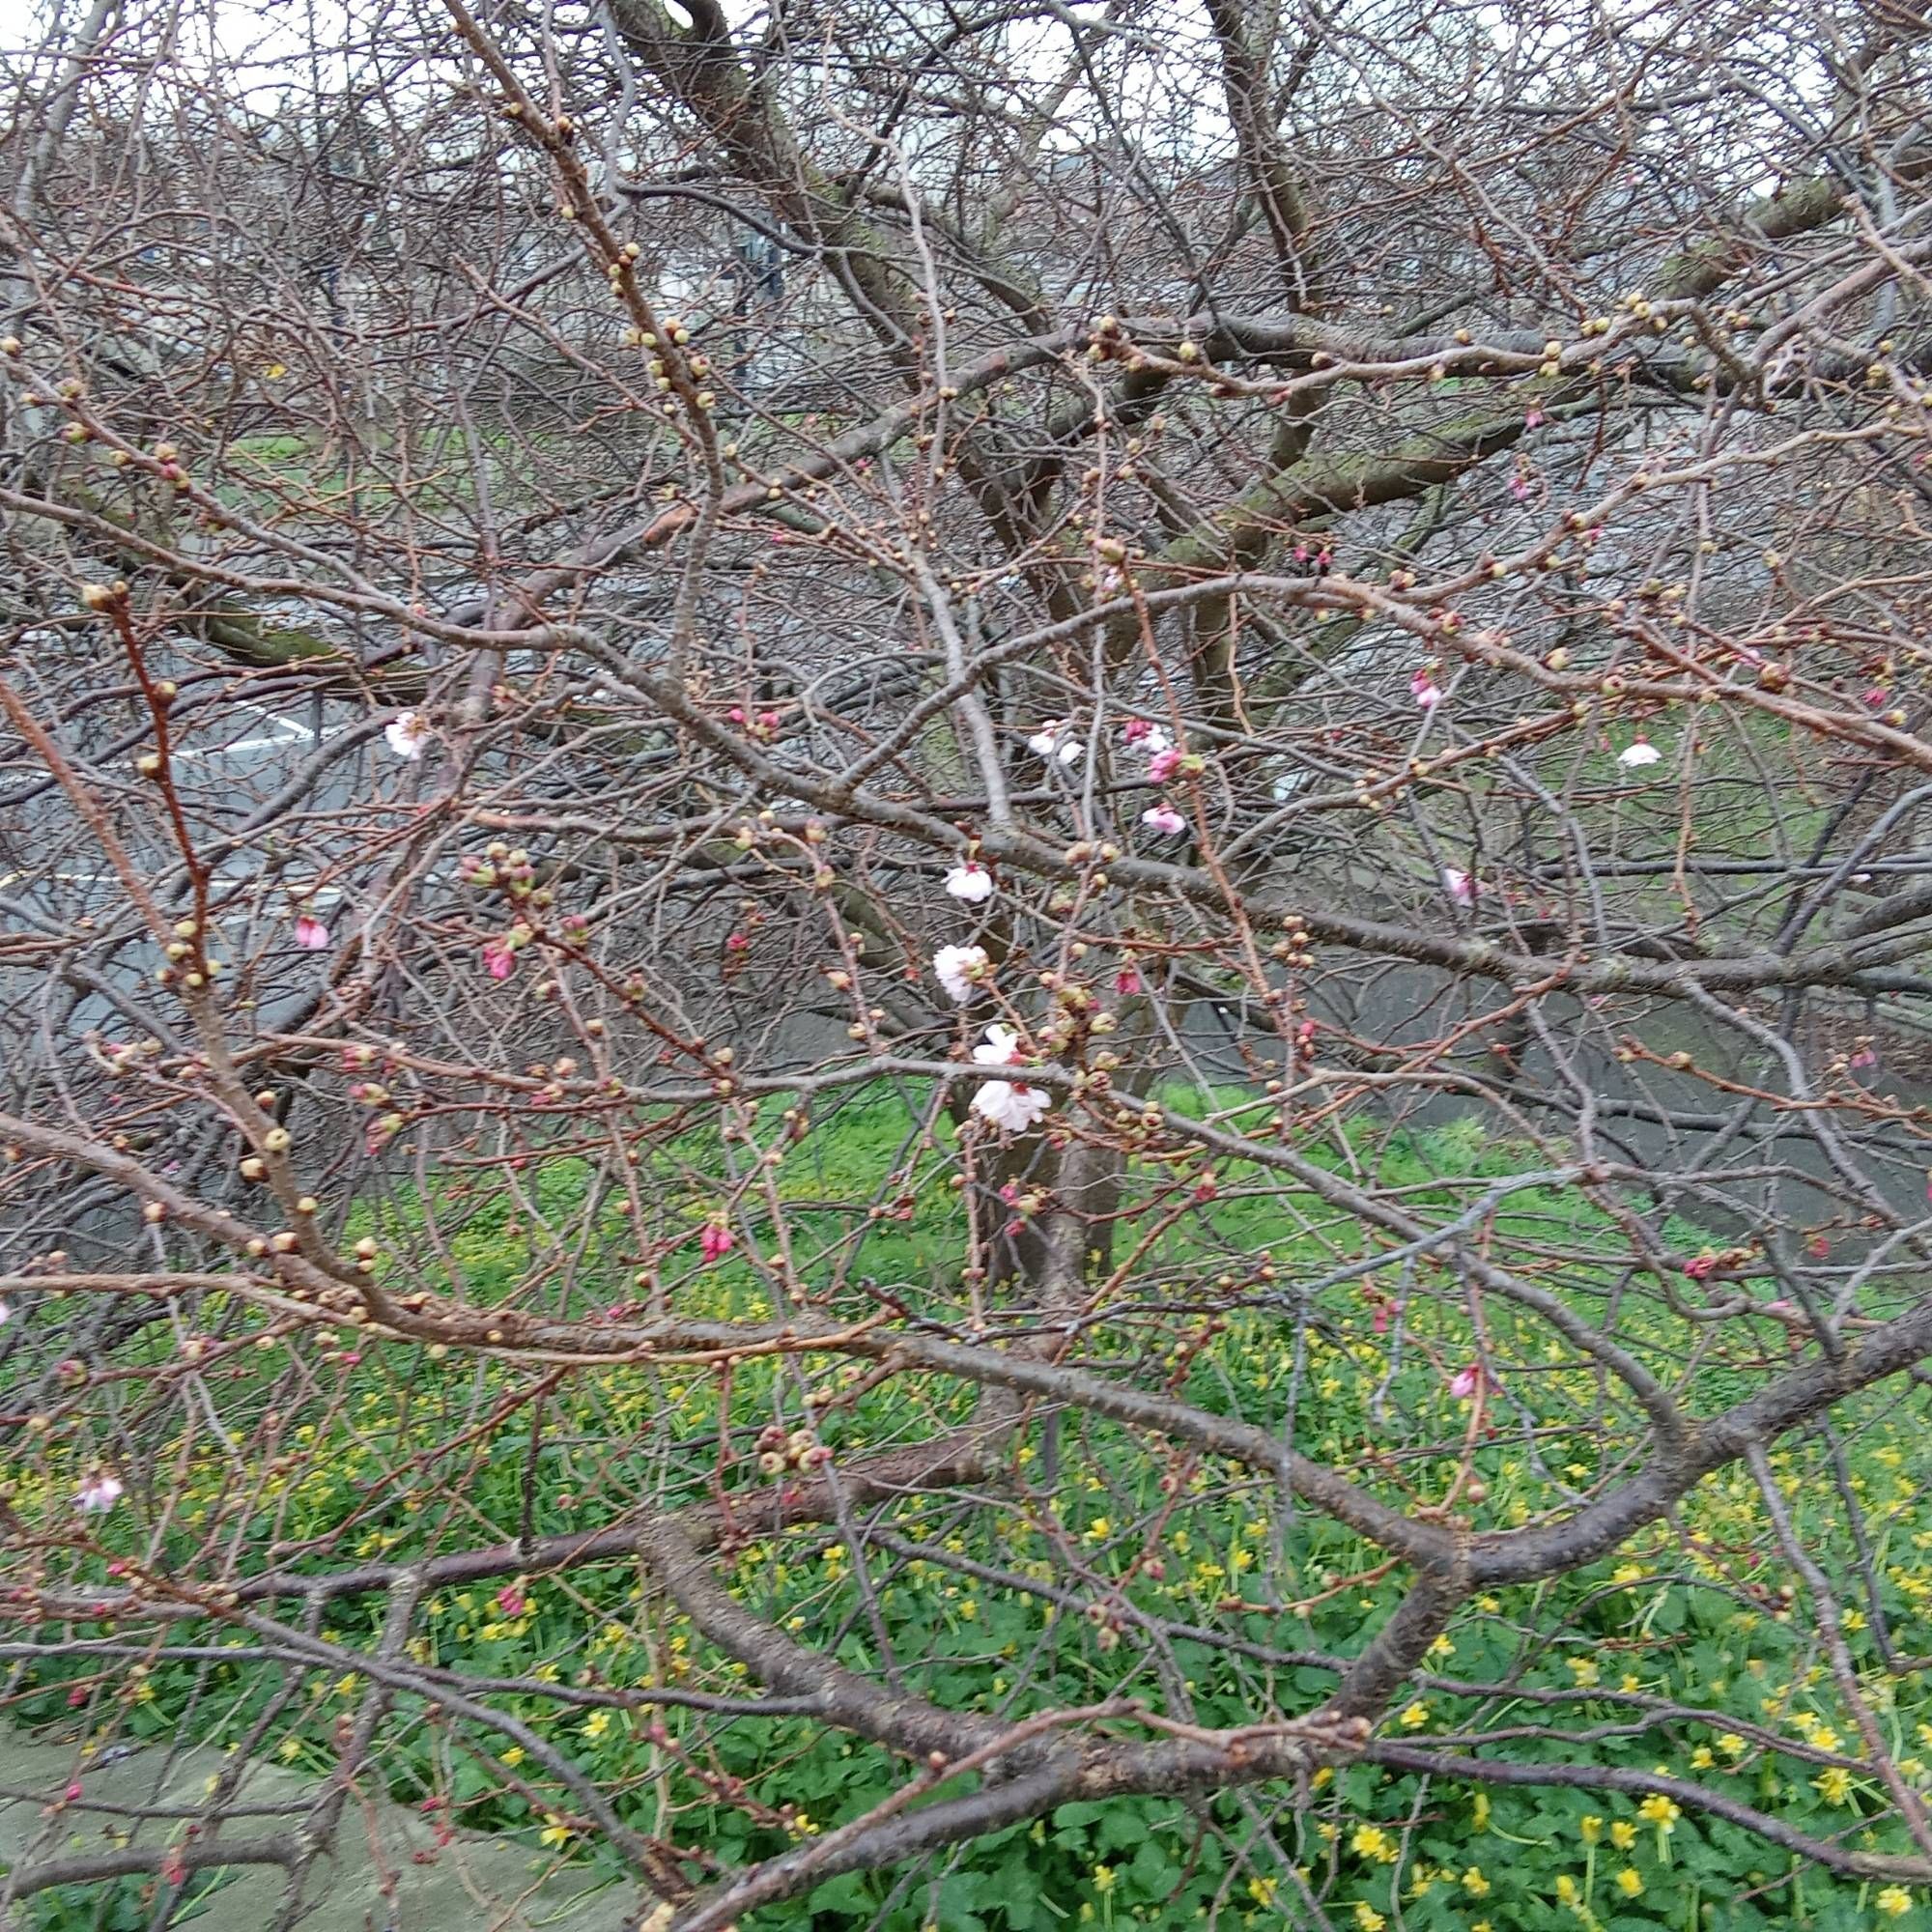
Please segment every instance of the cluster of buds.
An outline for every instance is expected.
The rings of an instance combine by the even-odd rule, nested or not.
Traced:
[[[821,1467],[832,1460],[832,1450],[817,1441],[810,1430],[797,1430],[788,1434],[779,1425],[770,1425],[757,1437],[759,1469],[767,1476],[777,1477],[789,1468],[804,1470]]]
[[[483,890],[497,890],[513,900],[529,899],[537,903],[547,902],[534,890],[535,868],[528,853],[497,840],[491,844],[483,855],[467,855],[459,861],[458,873],[463,883]]]
[[[781,722],[779,714],[768,710],[751,714],[742,706],[733,705],[725,714],[727,721],[743,728],[748,736],[761,743],[771,742],[777,734]]]
[[[90,1058],[111,1072],[119,1074],[128,1071],[142,1059],[157,1057],[161,1051],[160,1042],[153,1039],[140,1043],[104,1039],[97,1034],[89,1033],[83,1037],[83,1046]]]
[[[1283,920],[1284,937],[1270,948],[1270,956],[1291,970],[1306,970],[1314,961],[1309,948],[1312,943],[1301,916],[1289,914]]]
[[[1037,1215],[1047,1204],[1047,1195],[1038,1188],[1022,1188],[1020,1182],[1009,1180],[999,1189],[999,1198],[1014,1211],[1003,1230],[1009,1236],[1015,1236],[1023,1232],[1026,1218]]]
[[[1691,1280],[1703,1281],[1719,1272],[1735,1270],[1747,1264],[1753,1258],[1754,1249],[1747,1245],[1729,1247],[1719,1250],[1707,1249],[1682,1264],[1682,1272]]]
[[[1094,364],[1113,357],[1122,357],[1131,354],[1132,346],[1123,336],[1118,318],[1111,314],[1104,314],[1095,319],[1089,333],[1088,360]]]

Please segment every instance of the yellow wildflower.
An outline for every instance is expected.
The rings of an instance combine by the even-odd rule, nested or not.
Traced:
[[[1487,1896],[1492,1888],[1480,1867],[1472,1865],[1463,1872],[1461,1883],[1470,1896],[1478,1898]]]
[[[1911,1910],[1913,1902],[1910,1892],[1902,1887],[1895,1885],[1884,1888],[1878,1892],[1874,1901],[1878,1910],[1889,1917],[1901,1917]]]
[[[1625,1897],[1634,1898],[1639,1895],[1644,1888],[1640,1874],[1633,1867],[1626,1866],[1617,1872],[1614,1882]]]
[[[1596,1845],[1600,1840],[1604,1822],[1600,1815],[1586,1813],[1579,1821],[1579,1833],[1583,1843],[1590,1846]]]

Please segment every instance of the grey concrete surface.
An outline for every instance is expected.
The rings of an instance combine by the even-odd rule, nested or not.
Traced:
[[[649,1906],[632,1886],[604,1884],[582,1867],[565,1866],[505,1838],[460,1832],[450,1844],[438,1848],[430,1820],[379,1795],[363,1794],[346,1806],[334,1854],[313,1866],[305,1891],[300,1932],[625,1932]],[[110,1849],[130,1821],[112,1812],[71,1805],[50,1816],[48,1806],[76,1776],[77,1751],[71,1746],[37,1742],[0,1726],[0,1864],[23,1871],[52,1857]],[[213,1748],[146,1747],[78,1772],[85,1802],[104,1806],[196,1805],[226,1758]],[[216,1891],[187,1905],[170,1924],[201,1932],[267,1932],[279,1921],[285,1876],[277,1866],[240,1867]],[[316,1779],[273,1764],[251,1765],[236,1800],[241,1804],[307,1806],[320,1793]],[[299,1820],[299,1807],[287,1818],[244,1817],[227,1827],[222,1834],[236,1840],[275,1833]],[[161,1843],[166,1826],[144,1826],[140,1842]],[[393,1878],[393,1891],[384,1896],[384,1873]]]

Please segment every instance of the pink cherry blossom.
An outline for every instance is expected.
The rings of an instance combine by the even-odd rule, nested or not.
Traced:
[[[1425,711],[1433,709],[1442,701],[1444,694],[1426,670],[1419,668],[1411,675],[1410,688],[1412,696],[1417,705]]]
[[[1449,1390],[1452,1397],[1458,1400],[1467,1400],[1472,1398],[1483,1384],[1484,1375],[1480,1365],[1471,1363],[1459,1370],[1450,1381]]]
[[[1441,874],[1443,887],[1454,900],[1463,904],[1473,904],[1478,891],[1475,879],[1467,872],[1456,867],[1444,867]]]
[[[494,980],[507,980],[517,969],[517,949],[506,939],[492,939],[483,947],[483,970]]]
[[[723,1220],[714,1218],[705,1223],[699,1235],[699,1244],[707,1264],[716,1264],[735,1244],[735,1236]]]
[[[126,1492],[123,1484],[114,1474],[102,1472],[91,1477],[81,1485],[77,1494],[77,1501],[82,1513],[99,1514],[109,1512]]]
[[[1719,1260],[1719,1255],[1707,1251],[1683,1264],[1683,1273],[1691,1280],[1702,1281],[1709,1278],[1717,1269]]]
[[[330,933],[327,925],[311,915],[301,913],[294,922],[294,940],[298,948],[309,951],[324,951],[330,945]]]
[[[1169,836],[1177,835],[1186,830],[1186,820],[1169,802],[1164,801],[1142,813],[1142,824],[1154,831]]]
[[[1178,772],[1181,764],[1183,755],[1178,747],[1168,746],[1157,752],[1151,757],[1148,768],[1148,778],[1152,784],[1164,784]]]
[[[1136,968],[1129,966],[1118,971],[1114,980],[1114,990],[1122,996],[1141,993],[1144,985],[1141,974]]]
[[[1848,1064],[1851,1068],[1865,1069],[1877,1066],[1878,1059],[1875,1050],[1868,1046],[1863,1046],[1854,1051],[1849,1057]]]

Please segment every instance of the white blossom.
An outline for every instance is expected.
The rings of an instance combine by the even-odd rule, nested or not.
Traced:
[[[1628,770],[1644,767],[1660,762],[1662,754],[1649,741],[1639,738],[1632,742],[1618,756],[1617,763]]]
[[[986,1028],[984,1043],[974,1048],[973,1057],[977,1064],[984,1065],[1009,1065],[1017,1058],[1019,1036],[1013,1028],[997,1023]]]
[[[1076,739],[1066,734],[1066,720],[1054,720],[1047,723],[1027,739],[1029,749],[1041,759],[1055,759],[1065,765],[1076,764],[1083,754],[1083,747]]]
[[[411,760],[418,759],[430,735],[430,724],[420,712],[410,710],[398,714],[384,728],[384,739],[390,751],[399,756]]]
[[[988,954],[982,947],[950,945],[940,949],[932,957],[932,969],[943,987],[955,1002],[964,1005],[974,997],[977,976],[984,973],[989,964]]]
[[[951,895],[970,903],[981,902],[991,896],[995,889],[991,874],[982,867],[969,862],[949,871],[945,881],[945,889]]]
[[[989,1122],[1008,1131],[1018,1133],[1030,1131],[1050,1108],[1050,1098],[1043,1091],[1016,1083],[994,1079],[982,1084],[972,1099],[972,1110]]]

